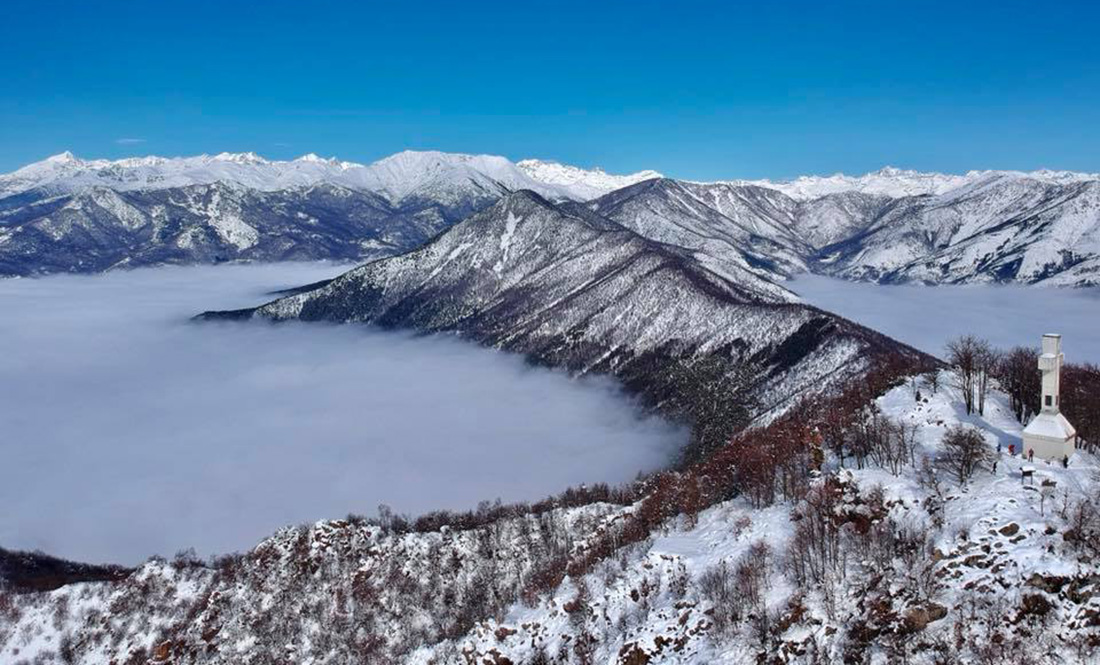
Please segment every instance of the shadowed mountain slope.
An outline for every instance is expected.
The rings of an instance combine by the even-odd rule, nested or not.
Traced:
[[[519,353],[538,363],[584,373],[612,374],[647,405],[695,427],[696,443],[709,448],[759,415],[779,412],[798,399],[839,386],[889,358],[914,363],[931,362],[919,352],[830,313],[788,301],[790,293],[769,280],[747,273],[737,283],[712,271],[688,250],[647,239],[579,204],[554,204],[531,192],[517,192],[461,223],[416,251],[366,264],[316,288],[289,295],[254,309],[204,314],[205,319],[247,318],[368,323],[388,328],[406,328],[432,333],[457,333],[483,344]]]

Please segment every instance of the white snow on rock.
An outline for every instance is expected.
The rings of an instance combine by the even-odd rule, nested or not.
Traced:
[[[254,246],[259,238],[259,234],[254,227],[250,226],[234,213],[229,212],[213,216],[210,220],[210,225],[222,239],[242,250]]]
[[[911,196],[944,194],[956,189],[996,177],[1021,178],[1052,184],[1062,185],[1079,182],[1100,180],[1100,174],[1081,173],[1065,171],[1042,170],[1031,172],[984,170],[973,170],[961,175],[901,169],[888,166],[877,171],[860,176],[850,176],[840,173],[828,176],[802,176],[787,181],[759,180],[735,180],[728,183],[740,185],[755,185],[777,190],[799,201],[806,201],[844,192],[855,192],[899,198]]]
[[[580,199],[591,199],[620,188],[646,180],[663,177],[661,173],[651,170],[645,170],[629,175],[610,175],[598,167],[591,170],[587,170],[554,162],[531,159],[526,159],[515,163],[519,168],[534,180],[556,186],[566,187],[577,194]]]
[[[517,164],[500,156],[455,154],[435,151],[404,151],[366,165],[310,154],[288,161],[267,160],[253,152],[167,158],[154,156],[113,160],[82,160],[67,151],[0,177],[0,197],[40,188],[60,194],[78,192],[91,187],[104,187],[116,190],[161,189],[218,182],[231,183],[265,192],[325,183],[378,193],[395,202],[413,195],[429,196],[480,188],[490,195],[499,195],[501,190],[532,189],[549,198],[587,200],[632,183],[660,175],[652,171],[620,176],[535,160],[524,160]]]
[[[407,150],[366,165],[308,154],[289,161],[268,160],[252,152],[168,158],[153,156],[118,159],[83,160],[67,151],[0,176],[0,195],[9,195],[35,188],[47,188],[63,194],[98,185],[118,190],[159,189],[216,182],[229,182],[266,191],[328,183],[372,191],[399,200],[423,187],[434,188],[462,185],[486,186],[492,183],[514,189],[528,188],[550,197],[587,200],[645,180],[664,177],[651,169],[625,175],[608,174],[600,168],[588,169],[537,159],[525,159],[514,163],[504,157]],[[1100,180],[1100,174],[1045,170],[1031,172],[1001,171],[972,171],[961,175],[923,172],[887,167],[864,175],[802,176],[788,181],[758,180],[729,180],[703,184],[752,185],[777,190],[798,201],[807,201],[838,193],[853,192],[897,198],[909,196],[945,194],[960,188],[1001,178],[1024,179],[1059,185]]]
[[[1100,175],[1059,171],[972,171],[961,175],[920,172],[889,167],[861,176],[807,176],[784,182],[761,180],[697,183],[667,179],[652,170],[621,176],[530,158],[515,163],[499,156],[407,150],[366,165],[308,154],[290,161],[270,161],[252,152],[175,158],[145,157],[114,160],[81,160],[67,151],[0,177],[0,198],[7,199],[0,218],[35,225],[54,197],[71,196],[89,210],[64,206],[70,217],[85,217],[81,224],[110,242],[88,243],[63,223],[41,223],[46,236],[26,235],[8,241],[0,266],[12,274],[102,270],[122,259],[87,255],[120,253],[119,243],[141,237],[151,200],[201,185],[248,191],[253,204],[240,215],[256,233],[230,219],[207,221],[231,247],[221,246],[221,255],[233,257],[246,248],[252,260],[285,255],[289,248],[279,248],[285,228],[269,228],[267,216],[285,204],[319,206],[338,222],[371,217],[369,231],[394,252],[411,249],[451,225],[515,191],[530,190],[553,202],[589,201],[594,210],[647,237],[689,249],[718,272],[731,278],[784,278],[806,271],[877,283],[1023,283],[1078,287],[1100,285]],[[301,226],[321,227],[295,236],[296,251],[332,259],[311,241],[329,239],[334,230],[302,216]],[[139,264],[160,260],[160,219],[135,261]],[[328,204],[334,200],[350,201],[346,210]],[[196,256],[176,260],[203,260],[209,253]],[[88,192],[100,192],[92,202]]]
[[[507,217],[505,230],[500,239],[500,257],[494,265],[493,269],[499,278],[508,260],[513,240],[519,219],[513,211],[509,211]],[[448,255],[448,261],[455,255],[455,252],[461,252],[463,247],[469,246],[469,242],[457,248]]]

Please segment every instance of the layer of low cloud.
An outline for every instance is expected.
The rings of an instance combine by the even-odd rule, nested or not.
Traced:
[[[465,509],[485,499],[534,500],[580,483],[629,481],[638,471],[656,469],[684,442],[685,432],[639,414],[610,381],[575,381],[558,372],[532,368],[518,358],[450,338],[425,338],[352,326],[189,323],[188,316],[203,309],[240,307],[263,301],[265,292],[321,279],[342,269],[324,263],[151,269],[92,277],[65,276],[0,282],[0,546],[44,551],[81,560],[131,562],[193,546],[203,555],[247,548],[282,525],[373,512],[381,502],[411,514],[438,508]]]
[[[808,302],[856,321],[942,358],[946,341],[963,334],[978,335],[1003,348],[1019,345],[1038,346],[1042,333],[1061,333],[1067,361],[1100,363],[1100,289],[1062,289],[1026,286],[989,285],[937,286],[906,285],[890,286],[850,282],[812,275],[802,275],[788,285]]]
[[[121,145],[133,145],[145,143],[146,139],[141,138],[123,137],[115,140],[115,143]]]

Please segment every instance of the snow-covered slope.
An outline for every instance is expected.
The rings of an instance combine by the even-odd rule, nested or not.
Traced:
[[[944,194],[891,200],[880,208],[856,234],[820,249],[817,270],[852,279],[867,279],[886,282],[917,281],[932,283],[1011,282],[1072,286],[1100,285],[1100,180],[1081,179],[1058,184],[1047,180],[992,173]]]
[[[782,411],[796,400],[859,376],[877,361],[899,357],[915,362],[930,360],[916,351],[834,315],[794,303],[795,295],[766,278],[744,270],[735,280],[712,268],[693,251],[651,240],[597,214],[584,204],[554,204],[530,192],[518,192],[464,221],[415,252],[363,265],[320,287],[274,301],[251,311],[206,314],[208,318],[266,317],[277,320],[360,322],[432,332],[457,332],[482,343],[521,353],[539,362],[576,371],[612,374],[651,406],[695,426],[696,440],[706,446],[719,444],[750,417]]]
[[[534,159],[528,159],[515,163],[519,168],[535,181],[569,189],[576,200],[587,200],[642,181],[664,177],[660,173],[650,170],[644,170],[630,175],[617,175],[609,174],[598,168],[587,170],[564,164]]]
[[[593,209],[648,238],[686,248],[711,269],[735,281],[754,276],[774,281],[808,270],[851,279],[937,283],[1016,282],[1078,287],[1100,284],[1100,207],[1097,202],[1098,175],[1067,172],[973,171],[960,176],[886,168],[863,176],[802,177],[788,182],[756,181],[697,183],[665,179],[652,170],[622,176],[537,160],[509,161],[503,157],[408,151],[365,165],[308,155],[292,161],[268,161],[252,153],[176,158],[147,157],[118,160],[81,160],[66,152],[0,177],[0,274],[27,275],[58,271],[94,272],[120,266],[224,260],[280,260],[286,258],[368,259],[412,249],[433,235],[515,191],[530,190],[552,201],[591,201]],[[205,191],[241,192],[225,196],[253,204],[223,219],[215,208],[193,216],[194,208],[175,204]],[[295,209],[313,190],[337,191],[349,206],[329,205],[322,215]],[[365,234],[360,221],[363,207],[374,208]]]
[[[660,174],[648,171],[626,176],[609,175],[598,169],[593,171],[529,159],[516,164],[503,157],[445,153],[434,151],[405,151],[366,165],[309,154],[291,161],[269,161],[253,153],[226,153],[179,158],[147,157],[112,160],[82,160],[67,151],[0,177],[0,198],[34,190],[64,195],[96,187],[121,191],[175,188],[199,184],[226,183],[267,192],[326,184],[385,195],[393,204],[413,195],[424,198],[468,196],[468,189],[498,196],[501,191],[530,189],[550,198],[585,200]]]
[[[655,179],[616,191],[591,202],[592,209],[647,238],[691,250],[698,259],[712,270],[734,281],[743,281],[748,274],[779,282],[794,274],[807,270],[805,258],[813,248],[794,234],[794,203],[785,196],[764,188],[698,184],[665,179]]]
[[[81,160],[67,152],[0,177],[0,275],[32,275],[53,272],[97,272],[113,268],[172,263],[204,263],[232,260],[272,261],[298,259],[364,260],[411,250],[442,230],[513,191],[530,190],[554,200],[584,200],[650,176],[649,171],[626,177],[529,160],[521,167],[502,157],[406,151],[365,166],[311,155],[291,161],[269,161],[251,153],[167,159],[150,157],[116,160]]]
[[[1030,179],[1050,184],[1063,185],[1084,181],[1100,179],[1100,174],[1092,174],[1062,171],[1043,170],[1031,172],[1003,171],[973,171],[960,175],[900,169],[888,166],[878,171],[859,176],[850,176],[840,173],[829,176],[802,176],[788,181],[756,180],[728,181],[736,185],[755,185],[780,191],[794,199],[804,201],[820,198],[832,194],[852,192],[896,198],[912,196],[943,194],[953,190],[993,176]]]
[[[776,281],[807,270],[850,279],[890,282],[958,283],[1009,282],[1063,286],[1097,286],[1100,282],[1100,179],[1085,174],[985,172],[947,180],[929,177],[932,191],[944,189],[943,193],[898,194],[913,190],[902,175],[898,181],[881,174],[842,182],[830,192],[813,198],[792,197],[769,184],[700,184],[658,179],[618,190],[592,201],[592,208],[645,236],[690,249],[715,270],[734,276],[748,269]],[[888,195],[887,180],[901,188]],[[859,183],[866,180],[867,187],[847,187]]]
[[[1093,455],[1079,452],[1068,469],[1040,462],[1033,480],[1020,482],[1025,460],[1008,454],[1009,444],[1020,450],[1019,428],[1002,394],[993,396],[985,417],[963,416],[957,394],[947,388],[931,394],[926,385],[919,401],[908,386],[896,388],[876,401],[878,415],[913,428],[915,461],[943,454],[942,438],[948,427],[963,423],[979,428],[998,467],[983,466],[965,488],[939,468],[932,484],[921,480],[920,464],[906,464],[897,475],[874,465],[838,470],[835,459],[828,461],[830,515],[839,525],[834,542],[827,527],[815,533],[804,523],[813,517],[802,502],[755,509],[742,499],[724,502],[691,519],[681,517],[663,532],[581,579],[571,579],[534,606],[517,604],[460,642],[461,652],[491,659],[496,652],[515,662],[532,662],[540,650],[554,657],[590,635],[594,662],[641,663],[799,663],[888,662],[1029,663],[1094,662],[1099,655],[1100,595],[1095,591],[1100,569],[1089,548],[1070,543],[1074,506],[1095,496],[1100,465]],[[800,537],[810,532],[821,538],[800,545],[822,548],[822,560],[810,555],[821,582],[799,581]],[[589,608],[578,622],[573,606],[580,597]],[[829,564],[831,547],[838,558],[835,567]]]
[[[647,508],[645,501],[598,501],[577,507],[545,505],[538,510],[491,510],[415,530],[348,519],[283,529],[244,555],[206,565],[183,557],[175,562],[151,561],[122,581],[74,584],[44,593],[0,595],[0,662],[126,663],[349,662],[467,665],[614,663],[624,665],[878,663],[1092,663],[1100,656],[1099,564],[1095,556],[1096,514],[1083,524],[1080,509],[1095,510],[1098,464],[1094,455],[1078,452],[1067,469],[1039,462],[1032,481],[1020,481],[1023,461],[1006,453],[1020,434],[1003,395],[992,394],[985,417],[965,416],[953,390],[922,387],[919,400],[907,384],[877,399],[875,416],[904,424],[912,431],[913,455],[895,474],[870,462],[860,468],[829,455],[803,497],[755,508],[745,496],[723,499],[696,515],[677,512],[646,537],[628,538],[628,524]],[[965,487],[944,469],[921,461],[942,454],[945,429],[962,422],[978,428],[998,466],[982,465]]]
[[[99,272],[114,268],[167,264],[213,263],[232,260],[267,261],[321,259],[353,261],[396,253],[419,245],[466,214],[429,201],[396,208],[380,195],[327,185],[271,192],[217,182],[169,189],[121,190],[98,187],[67,195],[38,200],[7,210],[0,199],[0,275],[31,275],[55,272]]]

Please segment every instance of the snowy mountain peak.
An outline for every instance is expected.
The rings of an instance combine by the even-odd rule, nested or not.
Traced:
[[[650,169],[626,175],[612,175],[597,167],[589,170],[555,162],[535,159],[525,159],[515,164],[532,179],[549,184],[583,190],[589,193],[590,198],[646,180],[664,177],[659,173]]]
[[[238,164],[265,164],[270,163],[256,153],[251,151],[243,153],[233,153],[223,152],[213,157],[213,160],[230,162]]]
[[[1031,172],[984,170],[972,170],[963,175],[921,171],[886,166],[878,170],[859,176],[850,176],[840,173],[827,176],[801,176],[790,180],[776,181],[766,179],[729,181],[728,184],[760,186],[779,191],[799,201],[807,201],[835,194],[855,192],[892,198],[927,195],[940,195],[961,188],[1005,178],[1026,179],[1061,185],[1092,180],[1100,180],[1100,174],[1093,174],[1062,171],[1042,170]]]
[[[326,158],[321,157],[315,153],[311,152],[301,156],[294,160],[295,162],[310,163],[323,164],[338,165],[342,163],[334,157]]]
[[[730,184],[743,184],[761,186],[779,191],[797,200],[810,200],[838,193],[853,192],[897,198],[911,196],[942,193],[967,184],[972,176],[965,176],[935,173],[926,173],[887,166],[877,171],[860,176],[850,176],[840,173],[828,176],[803,176],[787,181],[756,180],[752,181],[736,181]]]
[[[0,177],[0,197],[36,189],[56,194],[75,193],[100,186],[118,191],[155,190],[221,182],[266,192],[328,183],[356,191],[379,193],[395,203],[408,195],[420,194],[449,201],[470,197],[482,198],[520,189],[532,189],[551,199],[587,200],[642,179],[658,175],[652,172],[621,176],[526,159],[522,167],[501,156],[405,150],[367,165],[307,154],[290,161],[269,160],[253,152],[166,158],[153,156],[118,159],[81,160],[67,151]]]
[[[268,160],[254,152],[229,153],[171,158],[152,156],[111,159],[82,160],[68,150],[0,177],[0,197],[38,188],[59,193],[70,193],[97,186],[120,190],[161,189],[198,184],[224,182],[266,191],[328,183],[360,191],[379,193],[395,201],[424,189],[449,191],[453,197],[470,190],[481,194],[530,188],[552,199],[589,200],[645,180],[665,177],[654,169],[621,175],[611,174],[600,168],[585,169],[548,160],[526,159],[514,163],[503,156],[405,150],[367,165],[309,153],[290,161]],[[857,177],[838,173],[827,176],[803,176],[790,180],[737,180],[714,183],[737,186],[748,185],[771,189],[803,202],[835,194],[853,192],[893,198],[940,194],[1006,179],[1028,179],[1058,185],[1100,180],[1100,175],[1045,169],[1031,172],[976,170],[962,175],[926,172],[889,166]]]
[[[53,164],[71,164],[81,162],[71,151],[67,150],[63,152],[49,157],[44,160],[45,162]]]

